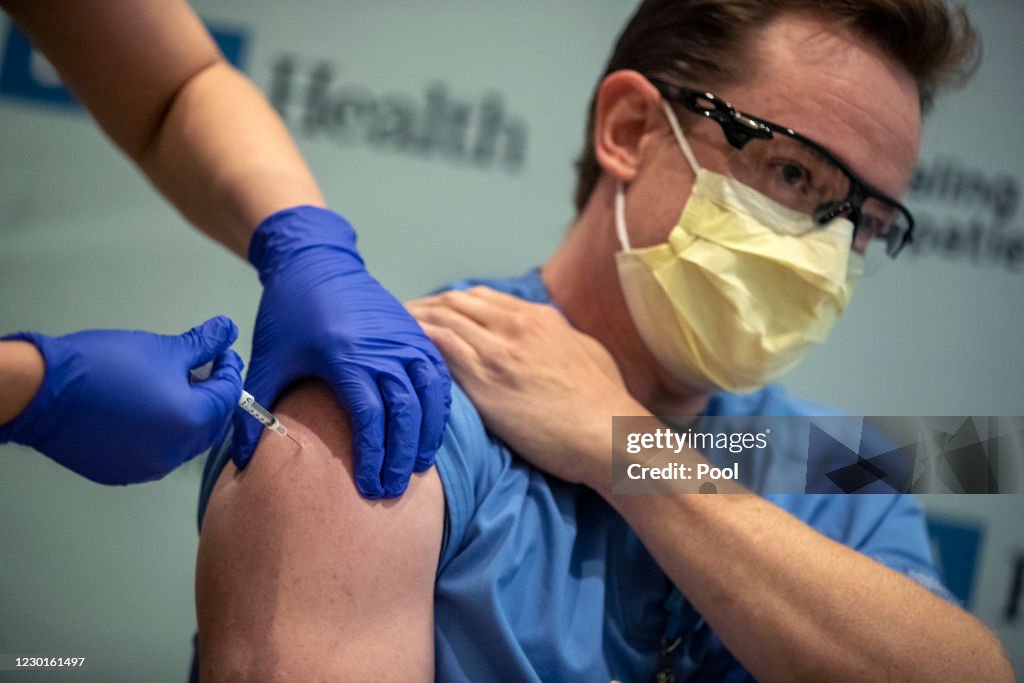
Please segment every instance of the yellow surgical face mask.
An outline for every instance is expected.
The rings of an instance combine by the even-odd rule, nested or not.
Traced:
[[[678,143],[697,177],[690,196],[666,243],[639,249],[631,249],[624,218],[624,191],[621,183],[616,190],[615,222],[622,249],[616,256],[619,279],[635,327],[657,362],[677,380],[695,388],[719,387],[734,392],[753,391],[793,368],[812,344],[823,342],[850,299],[854,283],[862,271],[862,257],[850,251],[853,224],[840,217],[823,226],[811,225],[812,218],[787,208],[734,179],[699,167],[670,107],[663,103]]]

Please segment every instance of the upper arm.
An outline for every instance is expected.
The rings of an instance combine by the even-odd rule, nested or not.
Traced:
[[[146,148],[176,94],[191,77],[220,59],[219,50],[188,4],[180,0],[73,0],[0,0],[0,4],[26,32],[114,141],[133,157],[138,157]]]
[[[433,590],[444,517],[444,498],[436,468],[414,476],[405,495],[394,501],[367,501],[358,494],[353,481],[350,431],[346,417],[325,385],[303,385],[277,405],[275,412],[303,445],[301,452],[290,440],[266,433],[248,467],[240,473],[229,463],[222,473],[206,508],[198,556],[196,594],[202,681],[228,678],[255,680],[424,680],[433,676]]]

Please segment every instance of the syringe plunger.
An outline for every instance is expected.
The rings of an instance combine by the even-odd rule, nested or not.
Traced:
[[[238,405],[264,425],[267,428],[298,443],[295,439],[290,436],[286,427],[271,413],[265,408],[256,402],[253,396],[248,392],[243,390]]]

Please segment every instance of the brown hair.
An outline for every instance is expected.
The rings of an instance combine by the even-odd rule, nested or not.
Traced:
[[[849,27],[906,68],[918,85],[922,112],[928,111],[939,88],[960,86],[974,73],[980,54],[980,42],[963,8],[951,10],[940,0],[644,0],[621,34],[602,77],[626,68],[683,85],[737,83],[746,64],[735,57],[751,42],[757,29],[784,11],[818,11]],[[593,147],[596,91],[590,103],[584,150],[577,164],[578,176],[574,202],[578,213],[583,210],[601,173]]]

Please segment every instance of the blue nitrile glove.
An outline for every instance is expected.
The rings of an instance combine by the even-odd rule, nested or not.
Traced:
[[[31,341],[45,360],[45,375],[40,389],[20,415],[0,429],[0,442],[11,441],[32,447],[80,475],[102,484],[127,484],[158,479],[211,446],[220,438],[241,394],[241,358],[229,348],[237,336],[237,328],[227,317],[216,317],[181,335],[160,335],[138,331],[85,331],[55,338],[33,333],[19,333],[5,339]],[[213,371],[208,381],[192,384],[190,370],[213,360]]]
[[[277,212],[262,222],[249,245],[249,259],[257,269],[264,289],[256,321],[252,355],[245,387],[261,405],[271,407],[285,386],[302,377],[320,377],[329,383],[350,418],[353,431],[355,482],[363,497],[395,497],[404,492],[413,471],[421,472],[432,466],[448,415],[451,379],[438,351],[403,306],[368,273],[355,245],[357,235],[347,221],[333,212],[307,205]],[[249,462],[263,428],[259,423],[243,415],[236,416],[233,460],[240,469]]]

